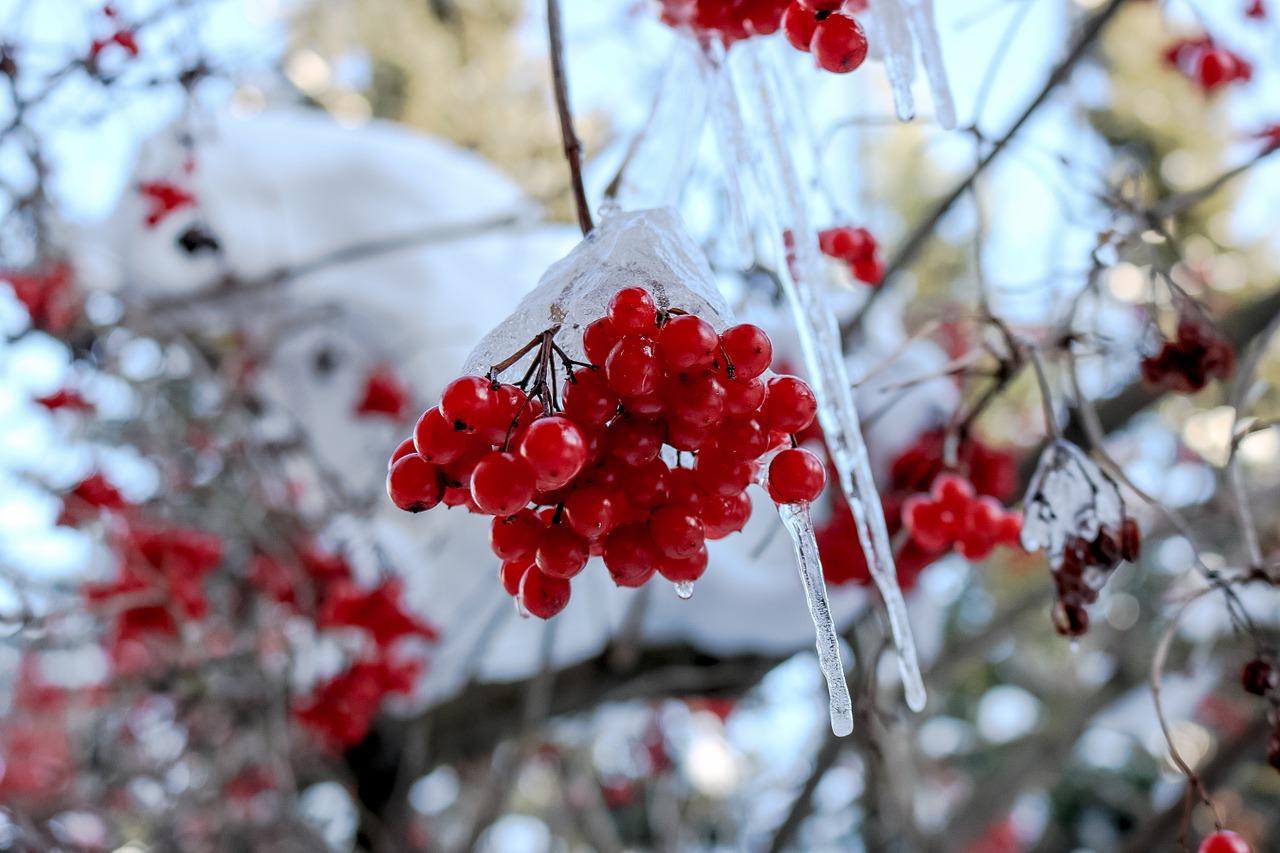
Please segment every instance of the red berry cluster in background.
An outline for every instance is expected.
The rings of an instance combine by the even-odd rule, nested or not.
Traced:
[[[83,301],[76,288],[71,267],[66,263],[56,263],[44,267],[23,271],[0,269],[0,283],[8,284],[27,311],[33,327],[54,334],[64,332],[72,326],[82,313]]]
[[[1234,52],[1215,43],[1211,36],[1206,35],[1196,38],[1183,39],[1167,49],[1164,56],[1166,63],[1175,68],[1210,94],[1231,83],[1239,81],[1246,82],[1252,78],[1252,68],[1249,62]]]
[[[393,369],[385,365],[378,365],[369,372],[362,397],[356,404],[355,413],[359,415],[382,415],[395,420],[403,420],[410,416],[412,402],[410,390]]]
[[[1190,393],[1202,390],[1211,379],[1229,380],[1234,370],[1235,352],[1231,343],[1218,335],[1202,318],[1187,309],[1180,315],[1175,339],[1164,343],[1158,352],[1142,360],[1140,367],[1143,380],[1150,385],[1179,393]]]
[[[120,14],[111,4],[103,6],[103,14],[114,28],[113,32],[106,38],[94,39],[91,43],[88,58],[89,65],[95,65],[102,52],[110,45],[117,45],[130,57],[137,57],[140,51],[132,28],[125,24]]]
[[[1250,846],[1243,838],[1234,832],[1227,830],[1219,830],[1207,835],[1198,848],[1198,853],[1252,853]]]
[[[1264,0],[1250,0],[1246,8],[1245,13],[1246,17],[1257,19],[1263,19],[1267,18],[1267,11]]]
[[[689,30],[704,42],[719,41],[727,47],[751,37],[772,35],[782,29],[789,43],[801,51],[812,52],[818,67],[836,73],[849,73],[864,63],[868,50],[866,35],[858,21],[842,10],[861,11],[867,7],[864,0],[726,0],[663,0],[661,20],[670,26]]]
[[[148,203],[148,211],[145,217],[145,223],[148,228],[154,228],[172,213],[182,208],[195,205],[196,201],[195,196],[188,191],[170,181],[152,181],[139,183],[138,192]]]
[[[988,496],[978,496],[972,484],[958,475],[947,473],[934,480],[930,493],[912,495],[903,506],[903,521],[913,540],[925,550],[939,554],[953,547],[968,560],[981,560],[989,556],[997,545],[1013,546],[1017,544],[1022,525],[1022,515],[1015,511],[1006,511],[1000,502]]]
[[[1012,454],[991,448],[970,438],[960,444],[957,467],[967,475],[964,489],[982,509],[975,509],[975,516],[990,514],[993,524],[990,532],[975,531],[965,548],[980,554],[983,542],[994,532],[997,544],[1011,544],[1017,537],[1012,526],[1021,516],[1004,510],[1000,503],[1010,499],[1018,489],[1016,461]],[[943,477],[954,478],[944,470],[945,430],[937,429],[922,434],[893,462],[889,487],[881,493],[887,528],[892,539],[902,540],[906,504],[914,499],[921,500]],[[863,585],[871,582],[870,572],[859,542],[852,514],[842,501],[833,502],[831,517],[817,529],[818,542],[827,581],[833,583],[855,582]],[[895,554],[900,584],[907,591],[913,587],[920,572],[938,560],[957,540],[939,550],[928,548],[913,535],[905,537]],[[925,533],[925,542],[931,546],[937,543]]]
[[[867,229],[859,227],[841,226],[819,231],[819,247],[823,254],[847,263],[854,278],[872,286],[881,284],[884,274],[884,265],[876,239]]]
[[[868,42],[862,26],[853,16],[842,11],[847,4],[842,0],[795,0],[785,11],[781,23],[784,34],[790,44],[798,50],[812,53],[819,68],[835,73],[850,73],[864,63],[868,52]],[[866,8],[864,3],[847,5]]]
[[[1053,610],[1053,624],[1060,635],[1068,637],[1080,636],[1088,631],[1089,619],[1085,606],[1095,602],[1106,579],[1123,561],[1136,561],[1141,551],[1141,535],[1136,519],[1125,517],[1118,531],[1103,526],[1091,542],[1078,537],[1067,541],[1062,566],[1054,572],[1054,578],[1057,601]]]
[[[589,363],[571,362],[554,342],[555,329],[540,336],[535,366],[560,358],[567,373],[562,396],[556,395],[555,373],[514,384],[499,382],[496,368],[489,378],[463,376],[446,387],[439,404],[421,415],[413,435],[393,455],[387,483],[391,498],[400,508],[416,513],[443,503],[494,516],[490,546],[502,563],[500,575],[504,587],[531,614],[547,619],[567,606],[571,581],[593,556],[601,556],[616,585],[637,588],[658,574],[677,584],[692,584],[708,566],[706,542],[741,530],[752,512],[747,486],[758,480],[762,458],[773,452],[766,485],[777,503],[813,501],[826,483],[822,464],[811,452],[793,446],[792,434],[806,429],[815,419],[817,401],[807,384],[794,376],[763,377],[772,362],[772,343],[761,329],[744,323],[718,334],[709,322],[691,314],[659,313],[649,292],[634,286],[616,293],[605,316],[585,326],[582,343]]]
[[[1267,699],[1275,705],[1280,698],[1277,690],[1280,686],[1280,672],[1274,659],[1269,659],[1265,656],[1260,655],[1244,665],[1241,672],[1241,683],[1244,690],[1249,694]],[[1280,716],[1273,716],[1274,724],[1267,740],[1267,761],[1274,769],[1280,772]]]

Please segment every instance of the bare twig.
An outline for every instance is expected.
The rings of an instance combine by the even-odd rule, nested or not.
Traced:
[[[584,185],[581,160],[582,152],[581,144],[575,130],[569,100],[561,17],[559,0],[547,0],[548,31],[554,93],[564,146],[565,155],[569,165],[575,205],[579,224],[584,236],[590,233],[594,227]]]

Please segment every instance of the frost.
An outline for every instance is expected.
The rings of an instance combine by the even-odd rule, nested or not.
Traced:
[[[1050,564],[1055,571],[1061,568],[1067,544],[1073,537],[1092,542],[1104,526],[1119,531],[1124,519],[1123,502],[1116,483],[1077,447],[1069,442],[1059,439],[1050,444],[1043,453],[1029,487],[1024,504],[1024,522],[1020,539],[1022,545],[1027,551],[1047,550]],[[1105,580],[1104,576],[1097,580],[1097,587]]]
[[[820,666],[828,686],[831,723],[834,734],[841,737],[849,735],[853,730],[852,704],[840,655],[839,640],[832,619],[813,526],[807,504],[780,504],[777,511],[793,542],[797,563],[817,637],[816,643]]]
[[[955,125],[954,105],[942,57],[940,42],[936,27],[932,0],[878,0],[870,4],[868,13],[872,31],[870,37],[880,46],[898,117],[905,121],[914,119],[916,111],[912,89],[915,80],[915,52],[917,48],[932,92],[937,120],[943,129],[952,129]]]
[[[759,206],[774,213],[767,226],[781,234],[787,257],[785,268],[779,271],[803,351],[808,377],[819,400],[818,416],[841,487],[853,515],[872,576],[883,599],[896,648],[908,707],[922,711],[926,698],[905,603],[898,581],[884,516],[861,431],[837,322],[823,287],[815,234],[803,204],[804,195],[778,116],[779,99],[776,84],[763,65],[757,47],[749,43],[738,57],[749,62],[745,70],[731,63],[723,69],[709,68],[710,74],[726,70],[745,79],[741,82],[751,96],[715,103],[720,132],[753,146],[749,159],[730,170],[763,197]],[[753,103],[760,114],[747,113],[743,105]]]
[[[541,332],[558,327],[572,333],[557,335],[556,342],[570,358],[586,361],[581,334],[586,325],[605,315],[610,298],[625,286],[643,286],[651,292],[660,310],[679,308],[702,317],[722,331],[730,319],[730,310],[718,290],[702,251],[685,230],[676,212],[666,208],[633,212],[614,212],[604,217],[570,254],[549,268],[534,291],[528,294],[509,317],[483,338],[467,359],[462,372],[481,375],[519,350]]]

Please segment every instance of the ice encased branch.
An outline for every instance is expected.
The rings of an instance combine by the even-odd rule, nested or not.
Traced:
[[[1046,550],[1050,564],[1055,571],[1062,567],[1068,543],[1075,538],[1092,543],[1104,527],[1118,532],[1124,522],[1124,504],[1115,481],[1095,464],[1079,447],[1058,438],[1043,451],[1024,501],[1024,520],[1020,541],[1026,551]]]

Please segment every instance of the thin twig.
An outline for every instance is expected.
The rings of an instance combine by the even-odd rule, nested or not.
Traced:
[[[565,155],[569,165],[575,205],[579,224],[584,236],[588,235],[594,227],[584,186],[581,157],[582,153],[581,144],[575,130],[569,100],[559,0],[547,0],[547,12],[549,44],[555,100],[560,123]]]

